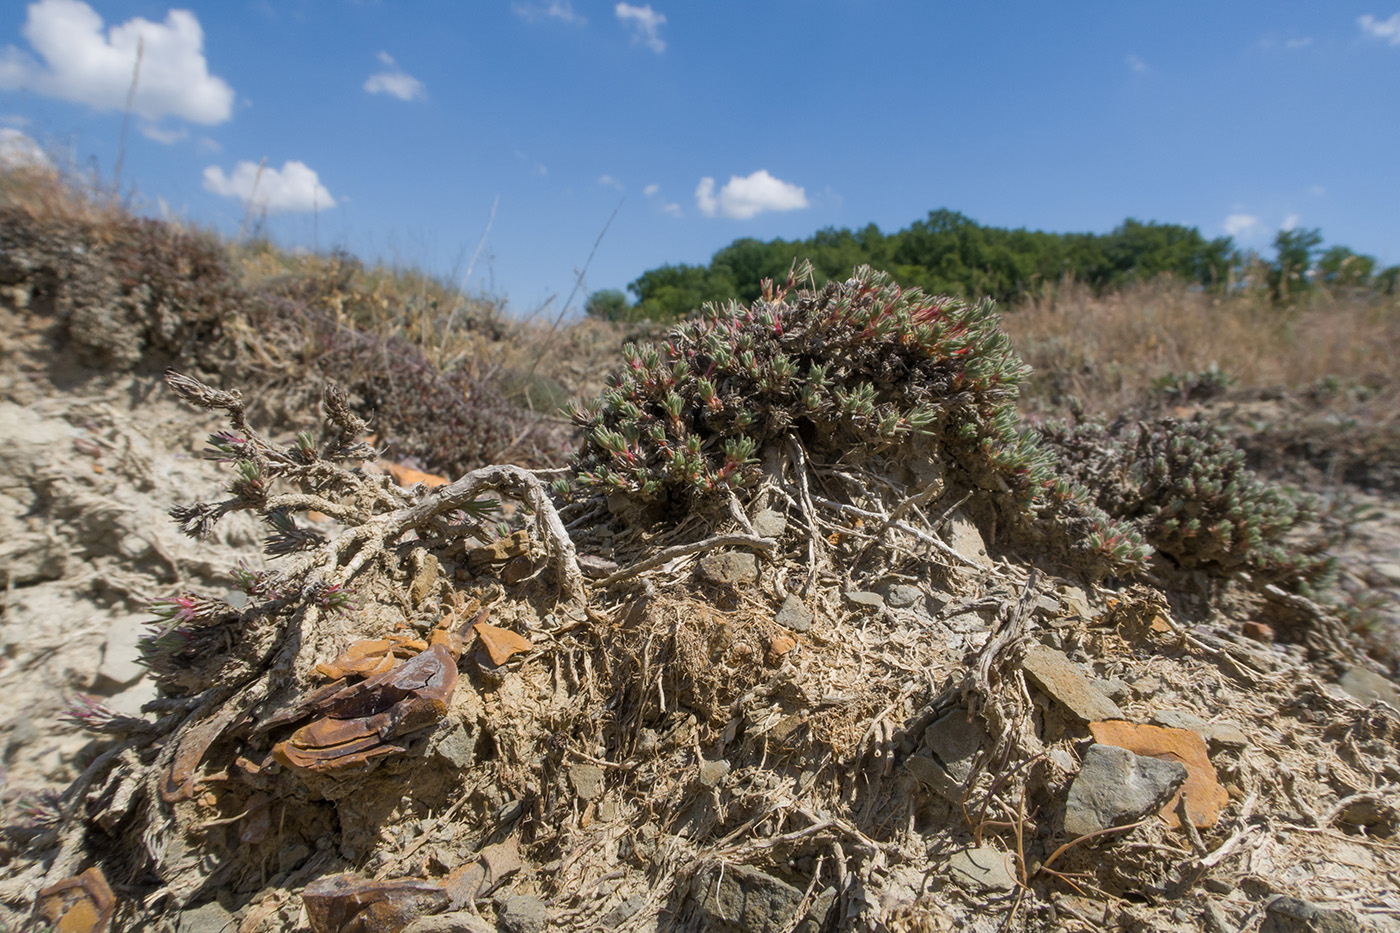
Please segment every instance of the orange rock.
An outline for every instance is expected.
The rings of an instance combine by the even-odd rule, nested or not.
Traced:
[[[100,869],[93,866],[77,876],[47,887],[39,892],[37,906],[39,915],[46,920],[57,933],[105,933],[109,928],[116,905],[116,898]]]
[[[787,633],[779,633],[771,638],[768,648],[768,663],[774,667],[781,661],[782,657],[796,648],[797,640]]]
[[[517,654],[530,651],[534,647],[531,641],[509,629],[492,625],[484,622],[478,622],[472,627],[489,656],[493,665],[500,666]]]
[[[1275,640],[1275,633],[1272,627],[1266,624],[1255,621],[1246,621],[1242,627],[1242,632],[1245,636],[1257,641],[1272,644]]]
[[[451,481],[444,477],[415,470],[397,463],[386,461],[380,461],[379,465],[394,478],[395,482],[400,486],[406,488],[420,482],[424,483],[432,488],[450,483]]]
[[[1161,811],[1162,818],[1173,828],[1179,827],[1178,798],[1184,796],[1187,810],[1197,828],[1207,828],[1216,824],[1222,809],[1230,799],[1227,791],[1219,784],[1216,771],[1209,759],[1204,739],[1196,733],[1188,730],[1137,724],[1118,720],[1090,722],[1089,727],[1096,742],[1126,749],[1138,755],[1177,761],[1187,768],[1187,780],[1181,790]]]

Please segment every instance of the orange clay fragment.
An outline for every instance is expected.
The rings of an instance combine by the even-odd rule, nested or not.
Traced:
[[[355,642],[331,662],[323,662],[316,665],[315,672],[328,680],[338,680],[352,675],[368,677],[391,669],[398,659],[410,657],[426,649],[429,645],[422,640],[400,636],[392,636],[382,639],[374,639]]]
[[[531,641],[509,629],[492,625],[479,620],[472,627],[490,658],[493,665],[499,666],[505,663],[516,654],[531,651],[534,647]]]
[[[380,672],[350,687],[337,682],[312,694],[285,722],[312,716],[316,719],[295,731],[290,738],[275,745],[272,754],[278,762],[301,773],[332,774],[365,768],[381,757],[404,750],[391,741],[423,728],[444,716],[457,682],[456,658],[440,643],[392,669]]]
[[[1187,768],[1187,779],[1182,788],[1161,811],[1162,819],[1173,828],[1179,827],[1178,800],[1184,796],[1187,811],[1196,827],[1203,828],[1214,826],[1228,800],[1228,793],[1218,782],[1217,773],[1208,756],[1204,738],[1189,730],[1136,724],[1119,720],[1091,722],[1089,728],[1096,742],[1129,750],[1135,754],[1180,762]]]
[[[408,488],[420,482],[425,483],[430,489],[447,484],[451,481],[441,476],[420,471],[389,461],[379,461],[378,465],[386,472],[390,474],[400,487]]]
[[[57,933],[105,933],[109,928],[117,903],[116,898],[100,869],[93,866],[77,876],[59,882],[40,891],[37,902],[38,915],[46,920]]]

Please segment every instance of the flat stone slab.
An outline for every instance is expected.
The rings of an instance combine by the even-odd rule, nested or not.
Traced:
[[[990,569],[994,564],[986,550],[984,539],[974,523],[966,515],[962,509],[955,509],[949,517],[946,536],[948,545],[962,557],[979,567]]]
[[[724,585],[752,584],[758,580],[758,570],[756,556],[750,552],[728,551],[715,551],[707,554],[700,559],[698,568],[699,576],[711,582]]]
[[[982,892],[993,891],[1009,892],[1015,890],[1017,884],[1011,869],[1011,861],[1008,854],[989,846],[982,846],[956,852],[949,858],[948,869],[953,878]]]
[[[1123,748],[1096,744],[1091,746],[1083,761],[1080,772],[1072,782],[1065,804],[1064,830],[1071,836],[1078,836],[1134,822],[1149,813],[1161,808],[1186,781],[1187,773],[1185,766],[1177,762],[1139,756]]]
[[[959,783],[965,783],[970,775],[975,756],[988,737],[978,721],[969,721],[965,710],[956,710],[936,721],[925,730],[924,736],[926,744],[950,775]]]
[[[795,933],[815,933],[834,901],[834,890],[828,889],[817,896],[812,906],[800,919],[796,914],[804,898],[804,891],[782,880],[746,865],[726,865],[696,874],[692,883],[692,896],[696,898],[699,911],[708,923],[702,928],[747,933],[779,933],[786,930]]]
[[[810,630],[813,620],[813,614],[796,594],[790,594],[785,600],[775,616],[775,620],[777,624],[792,631],[802,633]]]
[[[1167,709],[1154,712],[1152,719],[1157,724],[1169,728],[1189,730],[1200,735],[1212,746],[1238,749],[1246,747],[1249,743],[1248,737],[1238,725],[1229,721],[1215,722],[1208,722],[1193,714],[1185,711]]]
[[[1400,709],[1400,693],[1394,683],[1377,673],[1361,667],[1350,667],[1338,681],[1337,685],[1348,694],[1366,704],[1380,700]]]
[[[1355,916],[1346,910],[1324,908],[1301,899],[1280,895],[1268,903],[1265,909],[1265,917],[1259,929],[1260,933],[1361,933],[1361,927]]]
[[[1188,777],[1182,789],[1187,811],[1196,827],[1207,828],[1215,825],[1223,808],[1229,801],[1228,793],[1219,783],[1217,773],[1209,758],[1204,738],[1194,731],[1117,721],[1090,723],[1090,731],[1097,743],[1128,749],[1138,755],[1179,763],[1186,768]],[[1175,829],[1180,823],[1175,805],[1171,806],[1162,814],[1165,821]]]
[[[1081,721],[1086,723],[1103,720],[1124,718],[1124,714],[1114,702],[1092,685],[1073,662],[1062,652],[1042,645],[1035,645],[1027,651],[1022,668],[1038,686]]]

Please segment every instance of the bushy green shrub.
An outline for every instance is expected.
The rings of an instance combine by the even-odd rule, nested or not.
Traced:
[[[1131,522],[1153,548],[1184,568],[1198,568],[1221,575],[1244,569],[1268,579],[1313,589],[1329,581],[1332,563],[1323,554],[1326,542],[1320,535],[1304,535],[1318,517],[1314,501],[1268,482],[1247,467],[1246,457],[1219,428],[1200,420],[1186,422],[1167,418],[1152,422],[1120,422],[1110,427],[1101,420],[1046,426],[1045,435],[1057,451],[1063,473],[1083,485],[1110,516]]]
[[[991,302],[968,303],[958,298],[928,296],[918,289],[901,289],[888,275],[860,266],[851,278],[816,289],[795,287],[804,277],[810,284],[810,269],[796,269],[782,289],[766,281],[762,297],[747,307],[734,303],[707,306],[701,319],[680,325],[663,344],[625,347],[625,366],[593,404],[573,406],[571,415],[587,434],[574,471],[575,486],[682,509],[748,485],[757,478],[759,453],[790,434],[833,459],[854,446],[877,451],[907,444],[910,455],[935,456],[958,473],[960,486],[996,492],[1023,512],[1076,520],[1076,548],[1091,549],[1118,571],[1142,558],[1142,544],[1132,529],[1117,525],[1082,499],[1079,490],[1056,483],[1053,458],[1042,448],[1036,435],[1022,428],[1013,403],[1029,370],[1012,349]],[[930,438],[933,447],[913,442]]]

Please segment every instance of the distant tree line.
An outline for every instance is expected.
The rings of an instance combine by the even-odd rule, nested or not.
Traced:
[[[1056,233],[984,226],[957,212],[942,209],[896,233],[885,234],[873,223],[859,230],[827,228],[802,241],[738,239],[716,253],[708,265],[664,265],[646,272],[628,286],[636,302],[617,289],[590,294],[587,313],[607,319],[640,318],[666,320],[683,316],[707,302],[757,299],[763,278],[784,279],[795,257],[811,260],[819,280],[848,277],[855,266],[865,264],[890,272],[900,284],[973,298],[987,295],[1005,304],[1070,278],[1100,291],[1165,274],[1222,293],[1233,288],[1262,288],[1279,302],[1291,301],[1318,285],[1395,293],[1400,265],[1377,271],[1375,259],[1338,245],[1324,251],[1320,230],[1280,231],[1274,242],[1275,258],[1268,262],[1252,251],[1238,249],[1230,237],[1207,239],[1196,228],[1128,219],[1108,234]]]

